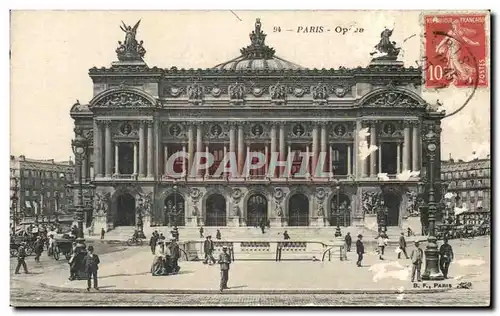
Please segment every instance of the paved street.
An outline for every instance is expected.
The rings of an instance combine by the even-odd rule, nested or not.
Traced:
[[[67,281],[68,271],[67,263],[62,261],[55,263],[42,256],[42,264],[32,269],[33,275],[18,275],[12,277],[12,305],[60,305],[90,302],[94,305],[146,305],[150,304],[167,305],[239,305],[254,304],[303,305],[308,304],[327,305],[375,305],[381,302],[388,305],[457,304],[466,304],[485,305],[489,296],[490,269],[489,258],[489,239],[477,238],[473,240],[452,241],[455,251],[455,260],[450,271],[451,279],[440,283],[454,286],[461,281],[472,281],[473,288],[469,290],[453,290],[446,293],[412,294],[413,285],[409,281],[409,261],[402,259],[398,261],[393,248],[387,251],[386,260],[380,262],[374,253],[367,253],[363,268],[355,267],[355,255],[350,253],[348,262],[333,261],[329,262],[235,262],[232,267],[229,283],[231,289],[224,295],[217,294],[219,275],[218,266],[205,266],[199,262],[181,262],[182,273],[176,276],[160,277],[152,277],[149,272],[152,257],[147,248],[132,247],[124,251],[101,253],[100,284],[103,293],[64,293],[40,288],[40,283],[70,289],[85,289],[85,281]],[[328,289],[377,291],[382,290],[394,290],[393,294],[383,295],[384,300],[380,300],[381,294],[320,294],[311,292]],[[289,295],[251,294],[252,290],[265,290],[271,291],[290,290],[297,289],[309,294]],[[120,289],[162,290],[162,293],[137,294],[110,293]],[[206,291],[199,294],[180,295],[164,293],[174,293],[180,290]],[[107,246],[109,251],[124,248]]]

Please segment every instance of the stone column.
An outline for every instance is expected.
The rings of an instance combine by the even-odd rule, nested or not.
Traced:
[[[312,149],[311,170],[311,176],[315,177],[316,175],[315,173],[317,165],[319,148],[318,147],[319,142],[318,139],[318,127],[317,123],[313,123],[312,130]]]
[[[168,171],[169,171],[167,166],[168,162],[168,156],[169,158],[168,153],[169,155],[168,150],[168,146],[166,145],[163,146],[164,154],[164,158],[165,156],[164,163],[164,169],[163,174],[166,175],[167,175]]]
[[[398,141],[397,146],[397,172],[398,174],[401,173],[401,145]]]
[[[376,169],[377,165],[377,151],[373,151],[370,155],[370,177],[375,177],[377,173]],[[377,132],[376,126],[376,122],[371,122],[370,129],[370,147],[374,148],[377,144],[376,132]]]
[[[411,169],[410,168],[410,148],[411,144],[410,143],[410,125],[408,121],[403,122],[404,128],[404,133],[403,154],[403,171]]]
[[[412,171],[416,171],[420,170],[419,162],[420,160],[420,132],[419,123],[420,122],[417,121],[413,122],[412,141]]]
[[[380,143],[377,151],[378,155],[378,173],[382,173],[382,143]]]
[[[107,177],[111,177],[113,170],[112,172],[113,159],[112,154],[112,150],[111,127],[111,121],[106,121],[105,124],[105,168],[106,166],[105,172],[105,176]]]
[[[321,140],[320,153],[325,157],[324,161],[322,161],[323,166],[321,167],[321,171],[324,172],[325,171],[324,164],[326,164],[328,162],[327,151],[328,136],[327,131],[327,126],[326,122],[322,122],[321,127]]]
[[[236,140],[237,142],[236,135],[236,128],[235,124],[230,124],[229,137],[229,156],[234,155],[235,155],[236,149]],[[227,162],[228,160],[231,164],[230,156],[229,159],[226,160],[226,165],[227,167]],[[229,165],[232,171],[235,166]],[[235,175],[231,173],[231,177],[235,177]]]
[[[96,177],[103,177],[102,162],[102,125],[100,121],[95,120],[94,123],[94,146],[93,150],[94,156],[94,165],[95,173]]]
[[[154,171],[153,173],[154,167],[154,157],[153,132],[153,122],[148,120],[147,125],[147,133],[148,131],[147,140],[147,177],[149,178],[153,178],[154,176]]]
[[[352,163],[351,150],[351,146],[349,143],[347,146],[347,174],[350,175],[352,174]]]
[[[88,178],[88,158],[84,158],[82,162],[82,181],[85,182]]]
[[[286,156],[285,147],[286,149],[285,138],[286,126],[284,122],[283,121],[280,125],[279,136],[279,160],[282,161],[287,160]],[[286,171],[287,168],[281,168],[282,171],[279,173],[279,177],[283,177],[283,175]]]
[[[198,123],[197,125],[196,140],[196,151],[200,156],[203,151],[202,134],[202,127],[201,123]],[[197,170],[197,177],[202,177],[202,170],[198,169]],[[200,158],[198,156],[198,160],[195,162],[197,166],[200,162]]]
[[[115,142],[115,172],[114,172],[117,176],[119,173],[119,146],[117,142]]]
[[[145,141],[144,126],[145,122],[141,121],[139,125],[139,153],[138,157],[139,161],[139,176],[144,178],[145,174],[145,159],[144,155],[145,151]]]
[[[244,136],[244,132],[242,123],[238,123],[238,145],[237,143],[238,150],[238,155],[237,159],[238,163],[238,172],[240,176],[240,177],[244,177],[244,170],[243,170],[245,163],[245,151]]]
[[[163,156],[163,152],[161,149],[161,145],[162,125],[160,121],[159,120],[155,120],[154,125],[154,130],[153,132],[155,136],[154,139],[154,165],[153,173],[155,178],[160,176],[162,173],[162,165],[161,163],[164,158],[161,156]]]
[[[270,134],[270,143],[271,141],[270,147],[271,155],[272,157],[273,153],[277,152],[277,140],[276,123],[272,123],[271,125]],[[272,173],[272,177],[275,177],[276,175],[276,170],[275,168],[273,175]]]
[[[361,120],[357,120],[355,124],[354,141],[353,147],[354,167],[354,172],[353,172],[356,178],[361,177],[362,173],[361,172],[361,165],[359,157],[359,145],[360,141],[359,132],[362,128],[362,122]]]
[[[137,175],[137,159],[138,161],[137,152],[137,143],[134,143],[133,152],[133,174],[136,175]]]
[[[188,141],[188,158],[187,171],[187,175],[190,175],[191,170],[193,165],[194,153],[194,128],[192,124],[188,123],[189,124],[187,129]]]

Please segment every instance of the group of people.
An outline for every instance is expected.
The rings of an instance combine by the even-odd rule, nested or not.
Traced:
[[[150,242],[151,251],[154,256],[154,259],[151,271],[153,275],[161,275],[176,274],[180,271],[180,267],[178,264],[179,259],[181,255],[181,251],[179,246],[177,242],[178,240],[178,235],[172,234],[168,241],[167,241],[165,236],[157,231],[154,231],[151,237]]]
[[[229,270],[232,260],[230,251],[228,251],[228,247],[224,245],[220,254],[217,262],[220,266],[221,273],[220,290],[228,289]],[[209,234],[204,242],[203,247],[205,256],[203,264],[207,264],[211,265],[217,263],[213,255],[214,249],[214,243]]]
[[[217,240],[221,240],[222,239],[222,235],[219,229],[217,229],[216,232],[216,236],[215,236]],[[204,238],[204,229],[202,225],[199,230],[200,236],[200,238]]]
[[[407,245],[403,231],[399,239],[399,244],[396,250],[398,254],[398,259],[400,259],[402,253],[407,259],[411,259],[412,263],[411,281],[414,282],[416,274],[417,282],[421,282],[421,268],[424,257],[424,252],[420,247],[419,241],[415,241],[415,246],[412,250],[409,257],[407,253]],[[448,242],[448,238],[445,237],[442,244],[439,249],[439,267],[445,279],[447,279],[450,265],[454,257],[452,246]],[[381,232],[376,239],[377,241],[377,250],[380,260],[384,260],[383,257],[385,249],[388,244],[388,237],[385,232]],[[362,262],[365,251],[364,245],[362,241],[363,237],[360,233],[356,242],[356,252],[358,256],[356,263],[358,267],[361,267]],[[346,251],[350,253],[351,249],[352,239],[350,233],[348,232],[345,238]]]

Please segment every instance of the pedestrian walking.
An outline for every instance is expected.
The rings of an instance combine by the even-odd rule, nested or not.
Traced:
[[[414,282],[415,274],[416,272],[417,276],[417,281],[419,282],[423,281],[421,279],[421,269],[423,258],[423,250],[419,248],[419,243],[417,240],[415,243],[415,247],[412,251],[411,255],[410,255],[412,262],[412,267],[411,282]]]
[[[20,267],[22,266],[24,270],[25,274],[29,274],[27,267],[27,265],[25,261],[26,253],[25,246],[26,248],[26,242],[22,242],[18,249],[18,254],[17,259],[18,257],[18,262],[17,266],[15,270],[15,274],[19,274]]]
[[[387,241],[384,237],[384,235],[381,231],[376,239],[378,247],[379,258],[380,260],[384,260],[382,256],[384,255],[385,246],[387,245]]]
[[[200,238],[204,238],[204,229],[202,225],[199,230],[200,236]]]
[[[351,234],[350,236],[350,232],[347,232],[346,236],[345,237],[346,251],[349,252],[351,251],[352,239]]]
[[[205,259],[203,263],[206,264],[208,263],[209,265],[214,264],[216,262],[212,254],[214,250],[214,245],[210,235],[209,234],[206,238],[206,239],[204,242],[204,249]],[[210,259],[210,262],[207,261]]]
[[[265,219],[263,218],[260,223],[260,228],[263,235],[265,232]]]
[[[221,240],[221,233],[219,229],[217,229],[216,234],[216,238],[217,240]]]
[[[220,289],[221,293],[224,289],[230,289],[227,285],[229,277],[229,271],[231,262],[231,258],[229,254],[227,252],[227,246],[223,246],[222,248],[222,252],[219,256],[219,260],[218,262],[220,265],[221,274]]]
[[[439,250],[440,255],[439,266],[440,264],[440,269],[443,274],[444,278],[447,279],[448,277],[448,273],[450,265],[454,257],[452,246],[448,243],[448,239],[446,236],[443,240],[444,243],[441,246]]]
[[[288,233],[286,229],[283,234],[284,238],[284,240],[289,240],[290,238],[289,234]]]
[[[356,237],[358,237],[358,239],[356,242],[356,252],[358,256],[357,262],[357,266],[360,267],[362,266],[363,254],[365,253],[364,246],[362,239],[363,236],[360,234]]]
[[[40,257],[43,252],[44,244],[44,243],[41,237],[39,236],[38,235],[34,245],[35,257],[35,262],[40,263]]]
[[[52,256],[56,250],[57,243],[55,239],[54,238],[53,234],[51,234],[49,235],[48,246],[48,256]]]
[[[98,265],[100,264],[100,260],[98,256],[94,253],[94,248],[93,246],[89,246],[87,255],[84,257],[83,262],[87,276],[87,291],[91,291],[90,290],[92,283],[92,278],[94,285],[94,289],[98,290],[98,278],[97,274],[98,270]]]
[[[151,251],[153,255],[155,254],[155,250],[158,238],[157,232],[155,230],[152,235],[149,243]]]
[[[173,238],[168,246],[169,250],[170,248],[171,264],[172,271],[175,275],[179,272],[180,268],[178,264],[178,261],[180,257],[180,248],[178,244],[177,243],[175,238]]]
[[[103,228],[101,228],[101,234],[100,239],[104,239],[105,235],[105,229]]]
[[[406,259],[410,259],[409,258],[407,254],[406,248],[407,246],[406,241],[404,237],[404,232],[401,232],[401,235],[399,239],[399,246],[398,259],[400,259],[402,253],[405,255]]]

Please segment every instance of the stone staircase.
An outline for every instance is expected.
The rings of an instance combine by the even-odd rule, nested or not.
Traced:
[[[266,228],[264,235],[260,228],[250,227],[204,227],[204,237],[211,235],[214,241],[217,229],[220,230],[223,240],[267,240],[271,239],[278,240],[283,240],[283,232],[286,230],[292,240],[306,240],[327,242],[335,240],[334,236],[336,227],[276,227]],[[106,233],[105,239],[112,240],[126,240],[130,238],[136,228],[133,226],[119,226]],[[362,234],[367,241],[376,237],[377,233],[376,231],[363,227],[341,227],[342,237],[349,231],[352,237],[354,243],[358,234]],[[200,240],[199,227],[178,227],[181,240]],[[154,230],[158,231],[168,238],[173,227],[161,226],[156,227],[145,227],[144,232],[148,240]],[[399,236],[399,231],[396,233],[391,233],[391,239]]]

